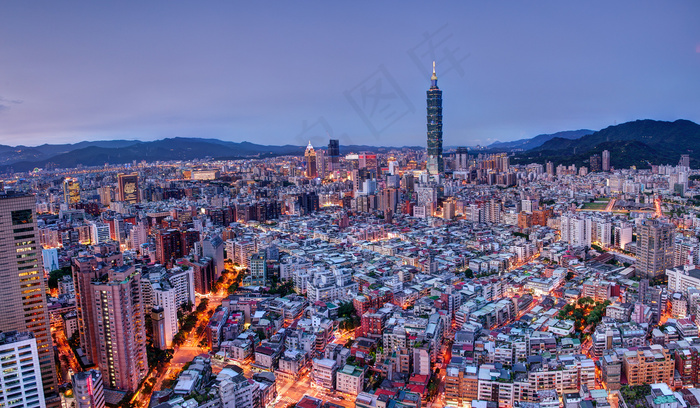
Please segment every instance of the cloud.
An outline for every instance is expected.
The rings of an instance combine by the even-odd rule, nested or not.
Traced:
[[[0,97],[0,112],[6,111],[10,109],[12,105],[17,105],[23,103],[23,101],[19,100],[15,100],[9,99],[2,97]]]

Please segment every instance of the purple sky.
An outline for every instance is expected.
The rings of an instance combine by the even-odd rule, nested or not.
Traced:
[[[608,1],[579,2],[557,1],[436,2],[414,1],[281,1],[277,2],[187,1],[106,2],[7,1],[0,8],[0,144],[29,145],[103,139],[158,139],[166,137],[207,137],[267,144],[327,144],[328,134],[345,144],[398,145],[426,145],[425,102],[432,59],[437,59],[438,84],[444,92],[444,145],[477,145],[578,128],[598,129],[637,118],[700,120],[700,1]]]

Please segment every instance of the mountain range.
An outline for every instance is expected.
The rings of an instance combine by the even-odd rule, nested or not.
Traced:
[[[646,119],[628,122],[606,128],[576,139],[569,139],[556,137],[534,148],[515,155],[513,163],[527,163],[552,161],[554,165],[563,164],[587,165],[592,154],[600,154],[604,149],[611,153],[611,164],[617,168],[636,166],[640,168],[648,168],[653,164],[676,164],[682,154],[690,154],[691,167],[698,167],[700,160],[694,156],[695,151],[700,151],[700,125],[687,120],[677,120],[673,122],[650,120]]]
[[[121,164],[144,160],[149,161],[167,161],[203,159],[209,157],[216,159],[235,159],[271,157],[285,155],[302,155],[306,147],[290,145],[277,146],[261,145],[248,142],[232,142],[215,139],[193,138],[168,138],[160,140],[145,142],[134,140],[121,140],[86,142],[71,144],[44,145],[33,147],[0,145],[0,171],[6,171],[10,168],[15,171],[29,171],[35,168],[42,168],[50,164],[59,168],[72,168],[79,165],[90,166],[101,166],[106,163]],[[355,145],[341,147],[345,151],[369,151],[374,152],[385,151],[390,148],[372,146]]]
[[[572,139],[578,139],[584,136],[594,133],[595,131],[587,129],[579,129],[581,130],[563,131],[551,134],[543,134],[527,139],[523,139],[507,142],[495,142],[487,146],[487,149],[492,150],[502,150],[506,151],[525,150],[530,150],[540,146],[545,143],[555,138]]]
[[[607,150],[611,152],[611,163],[614,167],[623,168],[634,165],[641,168],[648,167],[652,164],[676,164],[681,154],[690,154],[692,167],[700,167],[700,160],[693,157],[694,150],[700,151],[700,125],[687,120],[677,120],[673,122],[647,120],[629,122],[594,131],[586,129],[558,132],[510,142],[496,142],[487,147],[488,152],[516,152],[512,159],[513,164],[553,161],[554,165],[565,164],[588,165],[590,155]],[[193,160],[206,158],[223,159],[260,158],[284,155],[302,155],[306,146],[285,145],[281,146],[260,145],[248,142],[233,142],[214,139],[190,138],[169,138],[160,140],[145,142],[134,140],[85,141],[73,144],[46,144],[34,147],[0,145],[0,172],[10,169],[17,171],[28,171],[36,167],[43,168],[49,164],[61,168],[71,168],[79,165],[90,166],[101,166],[105,164],[121,164],[144,160],[151,161]],[[366,151],[383,152],[393,148],[358,145],[341,146],[341,153]]]

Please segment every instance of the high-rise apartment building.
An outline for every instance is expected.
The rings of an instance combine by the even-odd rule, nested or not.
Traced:
[[[455,170],[461,171],[469,169],[468,165],[469,157],[467,148],[463,147],[458,147],[455,154]]]
[[[314,149],[309,140],[309,144],[308,144],[304,154],[306,163],[306,174],[307,178],[314,178],[318,177],[317,165],[316,158],[316,154]]]
[[[112,186],[103,186],[97,188],[97,192],[100,198],[101,205],[102,204],[106,206],[109,206],[112,200]]]
[[[156,261],[164,265],[173,260],[189,255],[191,251],[199,240],[200,236],[197,230],[191,229],[182,231],[175,229],[169,229],[167,230],[158,230],[155,235],[156,249]]]
[[[104,251],[99,253],[95,256],[76,257],[72,259],[72,267],[78,325],[81,346],[89,363],[92,364],[97,362],[99,345],[95,332],[95,327],[92,323],[95,319],[96,308],[92,288],[92,282],[104,276],[111,267],[123,265],[123,255],[117,251],[116,245],[111,252],[108,245],[103,245]]]
[[[427,93],[427,152],[428,156],[427,163],[427,169],[429,173],[434,175],[441,174],[444,170],[443,154],[442,109],[442,92],[437,85],[437,78],[435,70],[435,62],[433,62],[433,70],[431,78],[431,86]]]
[[[602,171],[610,171],[611,166],[610,165],[610,153],[607,149],[602,152]]]
[[[325,150],[320,150],[316,152],[316,165],[317,173],[320,178],[325,178],[327,174],[328,163],[328,159]]]
[[[668,350],[659,345],[653,345],[649,347],[641,347],[634,350],[625,351],[622,358],[623,367],[623,371],[630,386],[659,383],[663,382],[672,385],[674,378],[674,355]]]
[[[72,377],[73,390],[76,408],[104,408],[106,405],[104,393],[104,385],[102,380],[102,376],[99,370],[90,370],[76,373]]]
[[[642,225],[639,227],[637,245],[637,256],[638,260],[636,268],[636,275],[643,278],[654,278],[664,274],[666,270],[673,266],[674,233],[675,227],[669,223],[654,219],[643,221]]]
[[[601,171],[602,166],[600,165],[602,164],[601,157],[599,154],[594,154],[589,158],[590,170],[592,172],[597,172]]]
[[[36,340],[31,332],[21,332],[9,331],[0,334],[0,357],[3,369],[0,373],[0,383],[2,387],[0,394],[0,407],[46,407],[41,381],[41,377]]]
[[[257,254],[252,255],[250,259],[251,281],[251,285],[258,285],[262,286],[266,285],[267,279],[267,259],[265,251],[262,250]]]
[[[39,245],[39,240],[35,216],[36,203],[34,195],[10,192],[0,193],[0,283],[2,298],[0,305],[0,331],[10,331],[31,332],[35,338],[43,385],[43,395],[47,398],[57,395],[57,382],[50,331],[50,325],[46,301],[46,290],[43,278],[43,269]]]
[[[166,348],[171,347],[173,338],[178,331],[178,326],[177,313],[178,309],[177,296],[177,289],[166,280],[152,284],[153,290],[153,305],[161,307],[163,310],[163,337]]]
[[[140,196],[138,178],[138,173],[133,173],[128,175],[124,174],[118,174],[118,201],[127,202],[134,204],[140,202]]]
[[[134,392],[148,372],[148,365],[146,351],[146,338],[141,288],[141,275],[132,264],[110,269],[107,276],[98,281],[93,281],[91,287],[95,310],[93,324],[97,345],[98,357],[97,361],[106,387],[130,392]]]

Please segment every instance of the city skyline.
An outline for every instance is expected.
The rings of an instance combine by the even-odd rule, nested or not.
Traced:
[[[539,6],[447,4],[427,16],[421,3],[409,3],[399,10],[393,3],[378,4],[371,15],[351,6],[295,7],[281,3],[273,13],[251,4],[241,11],[232,5],[216,4],[204,9],[175,5],[154,4],[123,7],[84,4],[72,10],[48,3],[33,7],[12,3],[0,17],[2,37],[22,40],[3,46],[4,82],[0,92],[0,144],[25,145],[111,139],[155,140],[170,137],[210,137],[233,141],[261,141],[267,144],[325,145],[329,136],[344,145],[355,144],[394,146],[425,144],[423,99],[432,60],[436,60],[442,86],[446,89],[444,145],[483,145],[579,128],[597,129],[635,119],[673,120],[682,118],[698,122],[700,85],[694,80],[700,60],[700,29],[693,21],[699,5],[684,1],[673,6],[630,7],[631,2],[574,6],[544,3]],[[390,13],[399,23],[385,24]],[[376,95],[392,95],[388,100],[376,99]]]

